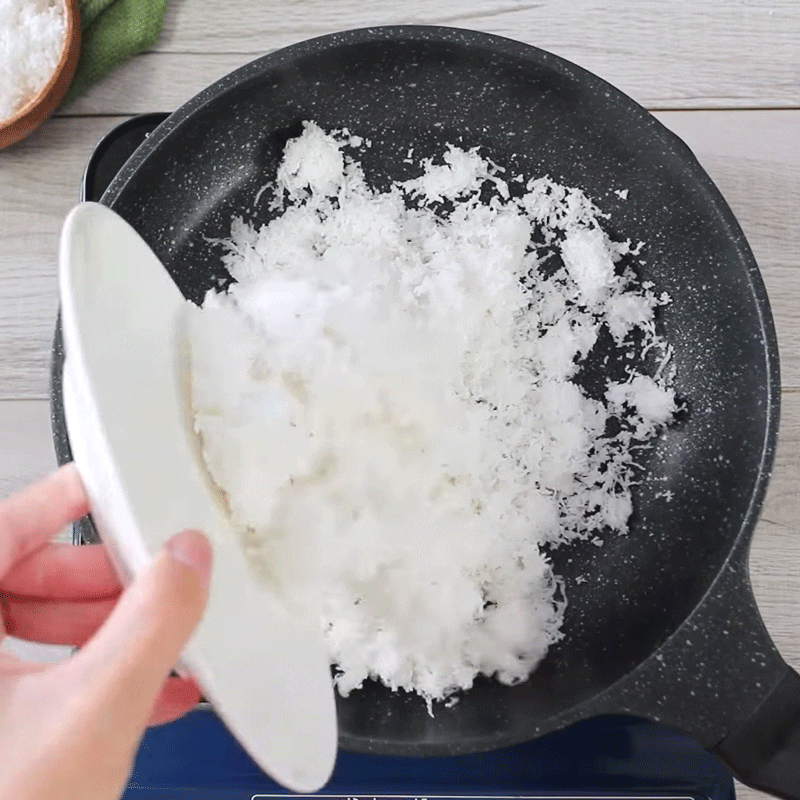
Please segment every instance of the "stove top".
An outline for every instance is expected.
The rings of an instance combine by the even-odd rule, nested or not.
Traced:
[[[358,800],[394,798],[454,800],[458,798],[617,798],[628,800],[651,798],[683,798],[697,800],[735,800],[733,780],[721,762],[686,736],[646,722],[624,717],[597,717],[532,742],[487,753],[437,759],[401,758],[341,752],[332,779],[319,796]],[[149,730],[141,747],[125,800],[186,797],[218,800],[277,797],[287,793],[263,775],[211,710],[196,710],[177,722]]]

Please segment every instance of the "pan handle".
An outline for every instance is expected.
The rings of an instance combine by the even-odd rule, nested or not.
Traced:
[[[625,713],[681,730],[695,738],[700,744],[720,757],[741,782],[787,800],[800,800],[800,675],[788,666],[775,647],[758,611],[748,573],[749,537],[742,537],[700,604],[678,630],[652,656],[588,707],[590,714]]]
[[[713,750],[742,781],[752,787],[789,800],[800,800],[800,675],[790,667],[786,666],[786,673],[751,716],[728,734]]]

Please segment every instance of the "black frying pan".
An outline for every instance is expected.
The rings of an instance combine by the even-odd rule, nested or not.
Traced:
[[[766,489],[778,429],[779,373],[776,340],[765,291],[754,258],[730,209],[687,147],[637,104],[595,76],[546,52],[509,40],[467,31],[422,27],[392,27],[349,32],[305,42],[258,59],[203,91],[160,125],[121,170],[102,198],[145,237],[188,299],[199,301],[224,273],[218,253],[203,238],[227,236],[234,213],[264,223],[266,211],[251,209],[258,189],[274,175],[284,144],[310,119],[329,129],[345,126],[375,143],[363,160],[368,178],[378,187],[412,175],[403,160],[410,145],[418,157],[436,155],[448,142],[481,147],[487,157],[529,175],[548,174],[559,182],[581,187],[610,214],[613,235],[647,242],[641,275],[674,297],[659,319],[675,351],[676,389],[687,405],[682,421],[663,435],[644,462],[647,478],[637,490],[630,535],[607,537],[603,548],[581,543],[555,551],[552,560],[567,584],[566,635],[527,683],[510,688],[482,679],[452,708],[439,707],[432,719],[419,699],[372,684],[339,702],[341,746],[349,750],[425,757],[487,750],[526,740],[599,713],[627,713],[680,728],[723,757],[746,783],[800,799],[800,678],[778,655],[757,612],[747,574],[748,547]],[[63,420],[56,420],[56,437],[64,438]],[[60,375],[60,355],[57,351],[53,374]],[[612,190],[628,188],[624,202]]]

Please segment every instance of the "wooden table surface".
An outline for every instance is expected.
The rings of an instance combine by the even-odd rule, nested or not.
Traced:
[[[553,52],[595,72],[640,102],[687,142],[722,191],[744,229],[762,271],[770,297],[780,345],[782,377],[782,422],[775,470],[751,554],[752,581],[766,625],[789,663],[800,669],[800,305],[800,3],[796,0],[537,0],[369,0],[171,0],[162,36],[154,50],[131,60],[29,139],[0,155],[0,496],[55,467],[48,420],[48,360],[57,304],[56,244],[63,217],[76,200],[83,167],[96,141],[114,125],[137,112],[170,111],[225,73],[270,50],[327,32],[376,24],[439,24],[476,29],[516,38]],[[742,788],[743,797],[758,794]]]

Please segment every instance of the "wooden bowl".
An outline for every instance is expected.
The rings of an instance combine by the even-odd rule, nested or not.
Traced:
[[[81,41],[81,27],[78,0],[65,0],[66,28],[65,40],[59,59],[51,76],[42,89],[11,117],[0,121],[0,150],[10,146],[30,134],[50,117],[66,94],[70,86],[77,67]]]

